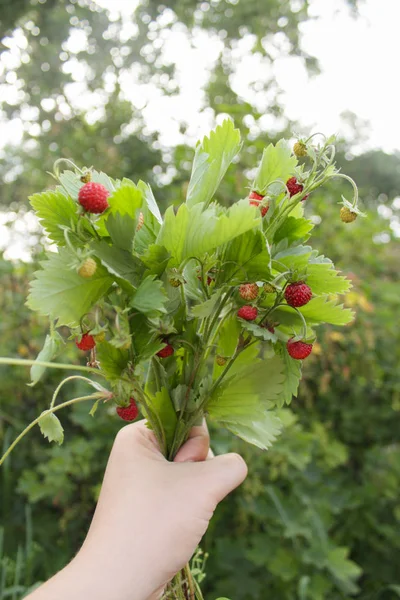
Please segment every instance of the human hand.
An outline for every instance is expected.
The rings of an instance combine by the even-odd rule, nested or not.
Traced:
[[[247,468],[242,458],[236,454],[227,454],[213,458],[209,453],[209,437],[205,427],[193,427],[190,438],[178,453],[174,463],[168,462],[161,454],[153,434],[142,421],[122,428],[118,434],[110,455],[97,508],[88,534],[81,550],[68,567],[30,596],[29,600],[62,600],[73,596],[77,600],[94,597],[98,600],[154,600],[161,597],[164,586],[189,560],[205,532],[217,504],[246,478]]]

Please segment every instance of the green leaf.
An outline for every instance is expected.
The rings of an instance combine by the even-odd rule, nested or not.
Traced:
[[[57,331],[53,331],[53,333],[46,336],[45,342],[43,347],[37,356],[36,361],[43,362],[51,362],[58,354],[64,344],[64,340]],[[42,377],[47,368],[41,365],[33,364],[30,370],[31,382],[28,386],[34,386]]]
[[[190,210],[185,204],[181,205],[176,215],[172,206],[167,209],[163,225],[160,231],[157,242],[165,246],[171,255],[170,266],[178,266],[184,259],[194,256],[201,258],[206,253],[236,238],[247,231],[260,225],[260,217],[255,208],[249,205],[247,201],[243,200],[235,204],[227,211],[217,214],[216,207],[212,206],[203,211],[203,204],[198,204]]]
[[[144,279],[136,291],[130,303],[130,305],[149,317],[155,317],[160,313],[166,313],[166,305],[168,298],[162,283],[160,280],[155,280],[155,276],[151,275]]]
[[[329,323],[335,325],[345,325],[351,322],[354,317],[354,313],[351,309],[345,308],[334,299],[329,300],[325,297],[317,297],[319,298],[314,298],[306,305],[299,309],[302,313],[308,322],[315,324],[324,323]]]
[[[275,414],[270,411],[265,410],[257,410],[256,406],[249,405],[248,409],[252,413],[246,412],[242,414],[236,414],[233,419],[224,421],[224,417],[215,419],[212,413],[209,413],[211,419],[217,420],[220,425],[225,427],[233,433],[245,441],[262,449],[268,449],[280,434],[282,425],[280,420]],[[225,417],[230,417],[228,412]]]
[[[300,240],[305,241],[310,237],[309,235],[314,226],[308,219],[300,218],[294,218],[293,216],[289,216],[274,234],[274,243],[277,244],[282,240],[286,240],[287,246],[290,246],[294,243]]]
[[[60,421],[55,414],[44,411],[41,415],[38,424],[42,433],[44,437],[48,438],[49,442],[53,441],[61,445],[64,440],[64,431]]]
[[[151,407],[156,413],[158,415],[163,426],[166,437],[168,451],[172,446],[172,444],[178,419],[171,399],[167,389],[164,387],[151,398]]]
[[[111,381],[120,379],[122,373],[128,365],[129,357],[129,352],[120,348],[115,347],[107,341],[105,341],[95,347],[98,361],[99,359],[101,371],[107,376],[107,379]]]
[[[271,258],[267,242],[262,232],[257,230],[251,229],[231,241],[225,246],[221,259],[223,265],[219,277],[218,281],[221,281],[221,277],[226,281],[257,281],[268,278],[270,271],[270,264]]]
[[[149,327],[149,323],[147,318],[143,313],[138,313],[130,316],[131,329],[134,333],[132,339],[132,343],[134,350],[136,363],[149,359],[165,346],[165,344]]]
[[[242,325],[244,329],[245,329],[255,337],[267,341],[276,342],[277,338],[275,334],[270,331],[266,328],[250,322],[243,322]]]
[[[203,203],[205,207],[212,199],[221,181],[233,159],[239,151],[241,146],[239,130],[234,128],[233,122],[229,119],[227,119],[207,136],[203,138],[202,142],[197,145],[193,165],[191,177],[189,184],[186,201],[188,206],[191,207],[199,203]]]
[[[191,310],[191,314],[195,317],[200,318],[205,318],[211,315],[215,308],[221,297],[221,290],[217,290],[209,299],[199,304],[193,306]]]
[[[227,405],[232,411],[232,415],[234,418],[235,412],[244,410],[250,403],[267,403],[267,406],[272,406],[278,400],[283,388],[284,376],[284,365],[281,357],[275,356],[267,360],[255,359],[250,363],[239,367],[234,374],[226,378],[224,382],[215,391],[208,406],[212,408],[214,415],[218,415],[220,410],[225,414]]]
[[[279,252],[273,256],[273,259],[280,262],[287,266],[289,269],[301,271],[305,269],[308,264],[309,260],[312,255],[312,248],[309,246],[298,245]]]
[[[151,273],[156,275],[161,276],[165,270],[168,264],[170,257],[169,253],[164,246],[156,244],[150,244],[145,253],[141,255],[141,259]]]
[[[29,197],[30,203],[47,235],[54,242],[62,246],[65,245],[65,239],[62,227],[70,227],[76,225],[78,221],[77,204],[70,198],[66,196],[59,191],[48,191],[41,193],[35,194]]]
[[[337,579],[341,589],[346,593],[353,594],[357,593],[359,589],[355,582],[362,575],[362,569],[354,562],[348,559],[349,550],[345,547],[338,547],[330,550],[326,558],[326,565],[328,569],[334,576]]]
[[[129,252],[108,244],[105,240],[100,241],[93,241],[91,247],[93,251],[110,274],[114,275],[117,278],[121,278],[136,288],[141,281],[146,268],[140,259],[134,256]]]
[[[112,284],[112,280],[105,268],[100,265],[93,276],[89,279],[82,278],[76,271],[69,268],[74,257],[68,249],[60,249],[58,253],[49,253],[47,261],[41,262],[42,270],[35,272],[35,278],[31,284],[30,293],[27,302],[28,307],[42,315],[46,315],[53,319],[58,320],[58,326],[65,325],[75,325],[108,290]]]
[[[307,268],[307,283],[311,288],[314,294],[318,295],[327,294],[342,294],[347,292],[352,287],[350,280],[349,280],[334,269],[334,265],[331,261],[323,262],[314,262],[310,261]]]
[[[141,207],[143,201],[142,192],[136,187],[134,183],[126,179],[125,179],[119,187],[109,196],[108,200],[110,207],[106,215],[113,214],[127,215],[136,222],[136,216],[138,211]]]
[[[151,214],[155,217],[159,224],[162,224],[162,217],[158,206],[153,194],[151,186],[142,181],[138,181],[138,189],[140,190],[144,197],[148,208]]]
[[[150,245],[155,243],[162,221],[161,215],[151,189],[150,186],[141,181],[140,180],[138,186],[144,197],[145,201],[142,206],[143,220],[143,225],[136,234],[134,241],[134,249],[139,254],[143,254]]]
[[[135,235],[136,223],[134,218],[126,214],[122,215],[118,212],[109,215],[105,222],[105,226],[111,238],[113,243],[116,247],[127,251],[132,252],[133,240]]]
[[[283,384],[283,388],[281,396],[277,403],[277,407],[280,408],[285,404],[290,404],[293,396],[297,397],[298,388],[300,383],[302,362],[291,358],[286,349],[286,347],[281,341],[278,346],[279,354],[282,358],[284,366],[284,372],[285,376]]]
[[[295,155],[292,155],[291,150],[286,140],[281,139],[275,146],[271,144],[265,149],[253,183],[253,188],[259,192],[264,192],[269,184],[278,179],[285,183],[289,177],[293,175],[297,162]]]

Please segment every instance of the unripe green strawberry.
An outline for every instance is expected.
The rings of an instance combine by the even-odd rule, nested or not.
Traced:
[[[354,212],[350,210],[347,206],[343,206],[340,211],[340,216],[341,220],[345,223],[349,223],[354,222],[357,218],[357,213]]]
[[[104,341],[106,336],[105,331],[101,331],[100,333],[93,335],[93,337],[96,342],[96,343],[100,343]]]
[[[172,278],[168,280],[171,286],[176,288],[180,286],[182,283],[182,281],[176,278]]]
[[[144,224],[144,216],[142,212],[139,213],[137,228],[136,226],[136,231],[140,231]]]
[[[91,172],[89,171],[85,171],[80,178],[80,181],[84,183],[89,183],[91,180]]]
[[[294,145],[293,148],[294,154],[298,157],[302,157],[307,156],[307,149],[305,144],[301,141],[297,141]]]
[[[97,265],[94,259],[88,257],[82,264],[78,269],[78,273],[81,277],[85,278],[89,278],[93,276],[97,269]]]
[[[273,285],[269,283],[265,283],[263,287],[265,293],[275,293],[276,291],[276,289]]]
[[[239,289],[239,293],[240,295],[244,300],[251,301],[257,298],[259,291],[259,289],[256,283],[251,283],[247,284],[244,284],[240,285]]]
[[[216,361],[218,366],[224,366],[226,364],[227,360],[224,356],[218,355],[216,357]]]

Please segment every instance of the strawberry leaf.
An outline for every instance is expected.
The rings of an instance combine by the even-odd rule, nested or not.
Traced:
[[[329,300],[325,297],[317,297],[319,298],[314,298],[306,305],[299,309],[308,322],[314,324],[329,323],[335,325],[345,325],[351,322],[354,317],[354,312],[348,308],[344,308],[342,304],[337,304],[337,302],[334,298]]]
[[[285,183],[290,176],[292,175],[297,164],[297,159],[292,153],[287,141],[282,139],[275,146],[271,144],[265,149],[253,183],[253,189],[259,192],[264,192],[270,183],[277,179]],[[276,192],[284,190],[282,186],[276,186]]]
[[[134,256],[130,252],[114,246],[110,246],[105,240],[101,241],[93,241],[91,247],[95,254],[110,274],[115,276],[118,279],[122,279],[128,282],[131,286],[138,287],[145,271],[145,266],[140,259]]]
[[[99,360],[101,370],[107,377],[109,381],[118,380],[121,376],[122,373],[127,366],[129,358],[129,351],[115,347],[107,341],[104,341],[96,346],[97,359]]]
[[[342,294],[347,292],[352,287],[350,280],[349,280],[334,269],[334,265],[329,259],[324,262],[313,262],[312,260],[308,263],[307,270],[307,283],[311,288],[314,294],[318,295],[327,294]]]
[[[43,347],[37,356],[36,361],[43,362],[50,362],[57,356],[64,344],[64,340],[57,331],[53,331],[51,334],[46,336],[45,342]],[[31,383],[27,385],[33,386],[41,379],[46,370],[46,367],[37,364],[33,364],[30,370]]]
[[[174,406],[167,389],[164,387],[152,397],[150,403],[151,407],[156,413],[158,415],[163,427],[165,433],[168,451],[171,448],[174,437],[176,426],[178,421]]]
[[[53,441],[60,445],[64,442],[64,431],[60,421],[59,420],[56,415],[45,410],[40,417],[38,424],[42,434],[46,439],[47,437],[49,442]]]
[[[130,216],[126,215],[122,216],[119,212],[110,214],[105,222],[105,226],[110,236],[113,243],[116,247],[130,252],[132,251],[133,241],[135,233],[136,221]]]
[[[216,206],[211,206],[205,210],[202,204],[197,204],[193,209],[189,209],[185,204],[181,205],[176,215],[172,206],[167,209],[164,221],[157,242],[165,246],[171,255],[170,266],[179,266],[184,259],[194,256],[201,258],[208,252],[236,238],[247,231],[260,225],[260,217],[255,208],[251,206],[244,200],[233,205],[228,211],[217,214]]]
[[[145,278],[139,286],[130,302],[130,305],[149,317],[155,317],[162,313],[166,313],[166,306],[168,299],[162,283],[160,280],[155,280],[155,276],[152,275]]]
[[[302,365],[301,361],[291,358],[286,349],[285,345],[281,341],[277,346],[279,354],[283,361],[285,378],[284,378],[282,394],[276,406],[280,408],[285,404],[290,404],[293,396],[297,398],[297,392],[301,377],[301,369]]]
[[[39,194],[35,194],[29,197],[30,203],[36,214],[49,239],[61,246],[65,245],[65,239],[63,231],[63,227],[71,228],[75,226],[78,221],[77,204],[70,198],[59,191],[48,191]]]
[[[58,253],[49,253],[47,261],[41,262],[42,270],[35,272],[35,278],[31,284],[30,293],[27,302],[28,307],[42,315],[46,315],[53,319],[57,319],[58,325],[76,325],[82,316],[87,313],[96,302],[106,294],[113,281],[104,267],[99,266],[93,276],[89,279],[82,278],[70,265],[74,257],[68,249],[60,249]]]
[[[308,219],[300,218],[296,218],[293,216],[289,216],[277,230],[274,236],[274,243],[277,244],[284,239],[288,248],[293,244],[301,240],[305,242],[307,241],[314,226]]]
[[[213,197],[221,181],[233,159],[239,151],[241,146],[239,130],[234,128],[233,122],[229,119],[227,119],[207,136],[203,138],[202,142],[197,145],[186,200],[188,207],[192,207],[199,203],[203,203],[206,207]]]

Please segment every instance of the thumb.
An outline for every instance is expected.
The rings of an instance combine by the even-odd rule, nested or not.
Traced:
[[[193,464],[196,475],[201,481],[201,485],[204,491],[211,493],[216,503],[218,503],[243,482],[247,475],[247,466],[241,455],[233,453],[218,456],[206,461]]]

